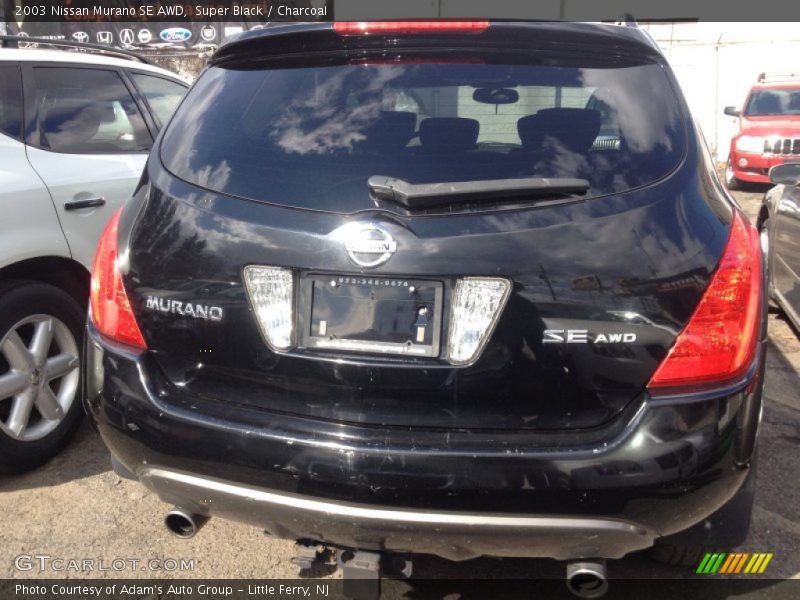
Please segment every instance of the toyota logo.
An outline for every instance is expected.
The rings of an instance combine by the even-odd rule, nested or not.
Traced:
[[[350,259],[359,266],[366,267],[374,267],[385,263],[397,249],[397,243],[386,229],[376,224],[355,224],[347,227],[347,231],[344,237],[344,247]]]
[[[77,42],[84,43],[88,42],[89,38],[88,34],[82,31],[80,31],[72,34],[72,38]]]

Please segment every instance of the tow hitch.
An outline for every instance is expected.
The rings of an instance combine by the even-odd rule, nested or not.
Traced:
[[[362,551],[338,550],[337,555],[337,563],[342,570],[343,578],[343,592],[345,596],[357,600],[377,600],[380,596],[381,560],[381,555],[377,553]]]
[[[377,600],[381,593],[381,577],[386,576],[397,578],[409,578],[412,573],[412,561],[405,557],[361,550],[334,548],[314,542],[302,541],[295,545],[295,555],[290,561],[302,570],[309,570],[318,565],[328,565],[331,561],[331,557],[335,555],[335,563],[342,572],[343,580],[343,592],[345,596],[354,600]]]
[[[316,564],[323,562],[323,557],[327,555],[328,550],[324,545],[311,542],[300,541],[295,544],[295,556],[290,559],[291,562],[302,570],[309,570]]]

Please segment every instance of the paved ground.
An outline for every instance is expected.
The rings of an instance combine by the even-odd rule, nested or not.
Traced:
[[[257,529],[213,519],[193,540],[184,541],[171,537],[161,524],[166,507],[140,485],[117,477],[109,468],[108,456],[98,437],[85,425],[67,451],[37,472],[0,481],[0,577],[42,577],[37,568],[22,572],[15,568],[15,556],[32,554],[69,559],[103,559],[107,567],[114,560],[193,559],[194,569],[182,575],[194,577],[235,578],[296,577],[298,573],[288,560],[292,555],[292,543],[267,539]],[[800,446],[800,377],[800,343],[795,332],[781,316],[772,312],[769,325],[770,333],[764,419],[762,428],[760,472],[751,534],[743,550],[772,552],[776,555],[768,570],[773,577],[800,577],[800,469],[797,457]],[[433,559],[420,559],[415,562],[415,575],[424,578],[480,578],[563,577],[563,566],[554,561],[482,559],[459,564]],[[688,569],[663,567],[642,556],[632,556],[608,565],[612,577],[674,578],[691,575]],[[135,571],[95,573],[100,576],[151,577],[177,575],[175,571],[148,572],[139,564]],[[738,193],[738,197],[748,213],[755,215],[761,193]],[[458,583],[444,588],[441,597],[457,598]],[[329,577],[341,576],[333,569],[322,569],[314,575]],[[777,581],[763,581],[764,586],[781,586]],[[76,576],[69,573],[54,573],[58,576]]]

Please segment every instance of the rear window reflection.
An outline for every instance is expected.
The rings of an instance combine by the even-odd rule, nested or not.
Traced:
[[[324,195],[324,208],[345,211],[362,206],[369,176],[384,175],[418,183],[483,180],[525,177],[566,177],[587,179],[591,183],[590,196],[620,192],[655,181],[670,172],[680,162],[685,145],[680,106],[660,65],[653,64],[592,68],[492,64],[410,63],[366,64],[258,70],[212,67],[196,84],[167,131],[161,155],[166,167],[181,179],[215,191],[278,204],[318,208]]]

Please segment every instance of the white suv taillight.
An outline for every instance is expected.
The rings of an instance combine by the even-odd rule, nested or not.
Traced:
[[[93,265],[91,277],[90,300],[92,322],[97,330],[106,337],[139,349],[146,349],[146,344],[139,329],[123,284],[118,263],[119,254],[118,247],[118,224],[122,209],[118,209],[110,219],[100,237]]]
[[[249,266],[244,268],[243,274],[248,294],[264,339],[272,349],[279,351],[285,351],[291,348],[293,344],[293,329],[294,279],[291,270],[286,268],[263,266]]]
[[[499,278],[467,277],[457,281],[451,307],[448,342],[448,361],[454,364],[467,364],[476,359],[491,335],[508,298],[511,288],[510,280]]]

